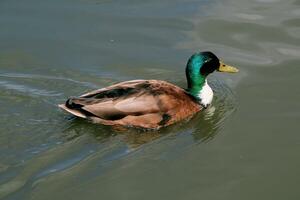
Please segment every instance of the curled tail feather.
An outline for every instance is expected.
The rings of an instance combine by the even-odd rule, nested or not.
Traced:
[[[78,117],[84,118],[88,118],[95,115],[81,108],[85,105],[81,105],[80,102],[80,98],[72,97],[71,97],[65,102],[67,103],[58,105],[59,107],[68,112]]]

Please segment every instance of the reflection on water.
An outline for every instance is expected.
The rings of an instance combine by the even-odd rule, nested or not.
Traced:
[[[192,19],[195,28],[187,33],[191,39],[180,43],[179,47],[183,48],[194,49],[208,48],[227,58],[231,57],[235,60],[240,60],[240,62],[264,66],[280,62],[288,59],[295,58],[300,56],[300,52],[298,47],[300,43],[299,32],[299,27],[296,26],[299,16],[299,8],[296,6],[298,1],[290,0],[286,1],[278,0],[253,0],[248,2],[242,1],[231,1],[217,2],[210,10],[213,14],[206,18],[200,17],[196,17]],[[219,33],[215,36],[211,36],[211,33]]]
[[[216,80],[215,81],[210,83],[210,84],[214,90],[214,97],[213,104],[207,109],[202,113],[200,113],[198,118],[192,119],[198,122],[200,126],[196,126],[195,125],[196,129],[193,134],[194,139],[204,141],[212,139],[219,131],[222,126],[223,122],[236,110],[237,105],[235,97],[230,88],[227,87],[224,82]]]

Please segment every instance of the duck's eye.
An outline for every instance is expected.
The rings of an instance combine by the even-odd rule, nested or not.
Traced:
[[[206,63],[207,63],[211,61],[211,59],[209,57],[208,59],[203,62]]]

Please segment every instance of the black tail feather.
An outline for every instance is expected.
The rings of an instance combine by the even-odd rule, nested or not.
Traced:
[[[81,109],[83,105],[77,104],[73,102],[74,97],[71,97],[66,101],[65,106],[70,109]]]
[[[80,112],[86,116],[89,117],[99,117],[95,115],[94,114],[87,111],[81,108],[85,105],[78,104],[73,101],[77,98],[75,97],[71,97],[66,101],[65,105],[67,108],[76,110]]]

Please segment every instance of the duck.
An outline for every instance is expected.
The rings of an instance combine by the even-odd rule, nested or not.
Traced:
[[[216,71],[234,73],[240,71],[236,68],[226,64],[219,60],[217,56],[211,52],[206,51],[204,52],[198,52],[192,55],[188,60],[185,71],[187,82],[187,88],[185,89],[163,80],[133,80],[122,82],[103,88],[92,91],[81,95],[77,97],[71,97],[67,99],[65,103],[58,106],[65,111],[77,117],[86,119],[95,123],[99,123],[104,125],[120,127],[129,127],[147,129],[159,129],[183,120],[192,118],[195,114],[207,108],[212,102],[214,93],[207,80],[207,76]]]

